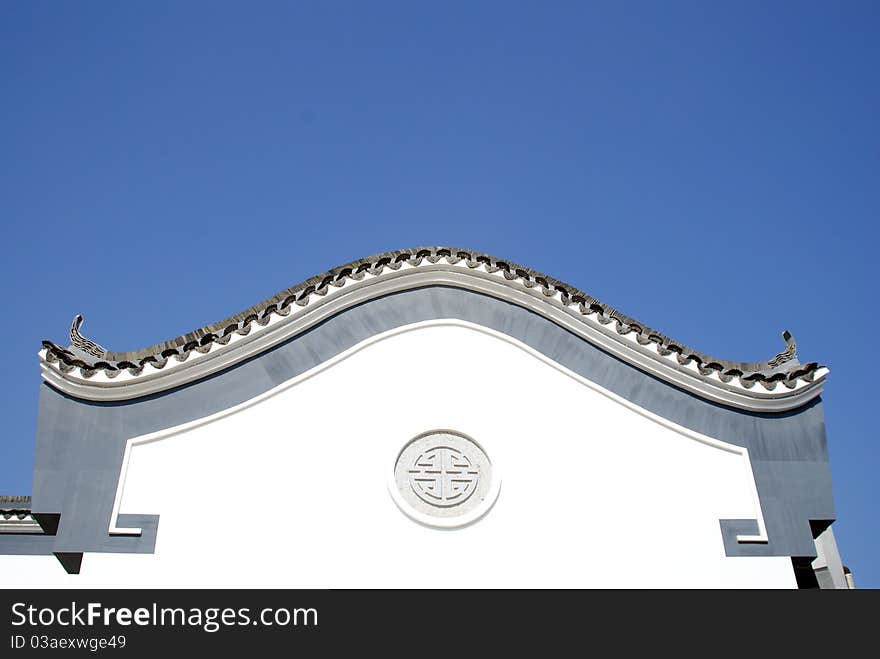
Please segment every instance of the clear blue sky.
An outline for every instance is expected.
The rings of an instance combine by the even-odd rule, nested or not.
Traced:
[[[564,280],[679,340],[721,359],[766,360],[784,347],[779,332],[788,327],[798,340],[802,361],[821,361],[832,369],[824,398],[838,518],[835,528],[842,554],[860,586],[880,586],[878,504],[876,259],[880,202],[880,5],[875,2],[584,3],[510,2],[407,3],[29,2],[0,3],[0,201],[4,246],[0,274],[5,319],[0,493],[30,494],[39,374],[36,353],[44,337],[63,343],[73,314],[85,313],[84,334],[115,351],[144,347],[230,315],[310,275],[375,252],[424,244],[453,244],[514,260]]]

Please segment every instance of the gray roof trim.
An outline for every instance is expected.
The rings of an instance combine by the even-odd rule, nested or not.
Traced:
[[[188,382],[208,375],[204,368],[188,368],[208,357],[227,352],[223,359],[212,359],[211,373],[264,350],[291,336],[291,332],[278,332],[278,326],[292,321],[301,332],[331,312],[314,314],[342,287],[371,289],[367,295],[351,295],[348,290],[339,293],[349,301],[346,306],[398,290],[435,285],[461,286],[499,297],[546,315],[587,339],[647,371],[705,397],[746,409],[791,409],[807,402],[818,394],[828,369],[816,363],[799,364],[795,343],[788,331],[783,334],[787,349],[766,362],[738,362],[718,359],[694,350],[604,304],[580,290],[533,270],[477,252],[447,247],[426,247],[388,252],[340,266],[287,289],[242,312],[163,343],[131,352],[111,352],[80,335],[81,316],[74,319],[68,348],[44,340],[41,353],[43,377],[72,396],[97,400],[116,400],[136,397],[181,385],[184,371]],[[710,393],[721,389],[736,391],[735,400]],[[149,392],[134,383],[155,380]],[[254,333],[224,350],[231,339],[248,335]],[[264,333],[274,336],[270,344],[262,340]],[[780,399],[769,407],[760,400]],[[312,322],[301,322],[306,314],[315,316]],[[163,377],[171,371],[178,371],[178,377]],[[285,321],[268,326],[274,317]],[[178,368],[163,370],[169,362]]]
[[[7,495],[0,495],[0,510],[17,509],[30,509],[32,497],[23,495],[17,495],[13,496]]]
[[[43,534],[43,530],[32,514],[30,496],[13,496],[1,495],[0,500],[0,534]]]

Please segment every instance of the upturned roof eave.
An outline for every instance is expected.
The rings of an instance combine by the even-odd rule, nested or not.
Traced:
[[[584,316],[594,316],[600,324],[613,327],[621,337],[632,333],[639,345],[651,345],[660,357],[674,355],[680,365],[696,365],[696,374],[710,379],[714,376],[723,383],[735,378],[747,389],[760,382],[766,391],[761,394],[773,396],[776,383],[783,383],[781,395],[787,395],[785,389],[795,389],[798,382],[809,383],[828,369],[815,362],[802,364],[797,361],[796,346],[790,335],[785,333],[787,349],[765,362],[742,362],[719,359],[691,348],[601,302],[578,288],[532,269],[479,252],[451,247],[421,247],[413,249],[385,252],[331,269],[288,288],[234,315],[164,342],[138,350],[123,352],[109,351],[79,334],[80,317],[76,318],[71,329],[71,344],[64,348],[51,341],[43,341],[45,361],[58,364],[62,369],[78,369],[85,380],[102,370],[109,378],[123,369],[138,376],[147,365],[159,368],[171,357],[181,358],[193,353],[208,353],[214,344],[224,345],[233,333],[249,332],[253,326],[265,325],[273,314],[287,315],[294,306],[307,307],[312,299],[325,295],[330,287],[341,287],[348,281],[360,281],[366,274],[381,275],[387,271],[399,270],[404,263],[415,267],[443,262],[452,265],[463,263],[472,270],[481,269],[488,273],[501,273],[508,285],[540,290],[548,302],[553,298],[566,307],[575,308]]]

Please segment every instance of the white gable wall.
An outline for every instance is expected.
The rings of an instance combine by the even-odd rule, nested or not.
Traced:
[[[430,321],[379,335],[305,375],[219,416],[130,441],[118,498],[118,513],[160,514],[155,554],[85,554],[80,575],[67,575],[53,557],[1,556],[6,585],[137,586],[368,587],[797,587],[789,557],[725,557],[719,519],[762,519],[746,449],[709,439],[647,414],[584,380],[506,336],[460,321]],[[441,427],[467,433],[484,447],[503,483],[496,505],[481,521],[463,529],[437,530],[416,524],[396,507],[388,488],[397,453],[416,434]]]

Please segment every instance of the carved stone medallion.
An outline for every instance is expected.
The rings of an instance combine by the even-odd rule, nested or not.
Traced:
[[[396,485],[403,502],[421,514],[439,518],[451,518],[463,516],[473,511],[483,503],[490,491],[492,482],[492,464],[481,446],[464,434],[448,430],[438,430],[421,434],[406,444],[398,456],[394,472]]]

